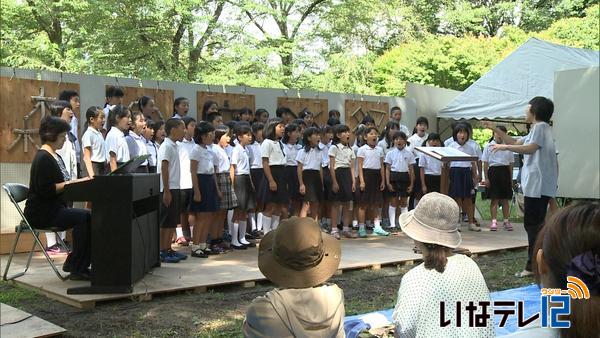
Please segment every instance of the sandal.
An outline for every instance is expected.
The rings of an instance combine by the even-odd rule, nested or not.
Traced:
[[[203,258],[208,258],[208,254],[203,250],[201,249],[191,250],[191,255],[192,257]]]

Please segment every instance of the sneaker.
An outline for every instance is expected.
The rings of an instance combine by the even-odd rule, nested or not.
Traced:
[[[359,229],[358,232],[358,236],[361,238],[366,238],[368,236],[366,230],[364,229]]]
[[[470,225],[469,223],[469,229],[470,231],[479,232],[481,231],[481,228],[475,224],[471,223]]]
[[[339,231],[334,231],[331,233],[331,237],[332,235],[335,239],[339,240],[341,239],[340,236]]]
[[[504,221],[503,225],[505,230],[508,231],[513,231],[513,227],[511,223],[509,222],[511,221]]]
[[[247,247],[244,245],[237,246],[233,244],[232,243],[230,247],[235,250],[247,250]]]
[[[523,271],[517,272],[514,277],[521,278],[527,277],[533,275],[533,273],[532,271],[524,270]]]
[[[351,232],[351,236],[354,240],[355,239],[359,237],[358,231],[356,230],[352,230]]]
[[[175,244],[179,245],[180,246],[188,246],[189,244],[188,240],[185,237],[181,236],[183,237],[179,237],[175,240]]]
[[[193,250],[191,251],[191,255],[192,257],[201,258],[208,258],[208,254],[203,250],[199,248],[195,250]]]
[[[171,249],[167,251],[169,252],[168,253],[173,256],[180,259],[181,260],[185,260],[187,259],[187,255],[180,253]]]
[[[490,231],[497,231],[497,221],[495,220],[494,219],[490,225]]]
[[[380,227],[375,227],[373,231],[374,234],[380,236],[389,236],[390,233],[386,231]]]
[[[49,247],[47,247],[45,251],[50,255],[56,255],[60,254],[65,253],[65,250],[57,243]]]
[[[347,230],[343,230],[342,232],[342,236],[346,238],[353,238],[352,236],[352,232]]]
[[[167,251],[165,250],[161,250],[160,253],[160,259],[162,263],[177,263],[181,260],[180,259],[172,255]]]

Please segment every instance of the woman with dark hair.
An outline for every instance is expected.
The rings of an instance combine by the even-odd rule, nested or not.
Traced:
[[[397,337],[495,337],[493,321],[488,319],[486,326],[473,326],[464,324],[470,313],[466,308],[470,301],[476,304],[485,301],[490,302],[490,294],[484,278],[477,264],[469,257],[459,254],[454,254],[451,250],[458,247],[462,240],[459,230],[459,208],[456,202],[448,196],[434,192],[425,194],[415,209],[400,215],[400,226],[405,235],[413,239],[423,255],[423,263],[413,268],[402,277],[396,305],[392,317]],[[445,307],[446,318],[463,318],[462,323],[453,320],[445,327],[440,326],[441,306]],[[456,313],[457,302],[462,302],[460,312]]]
[[[494,125],[491,121],[484,123],[485,126],[493,130],[502,139],[503,143],[490,146],[491,151],[498,151],[507,150],[524,155],[524,162],[522,170],[522,187],[525,198],[524,203],[524,225],[528,238],[528,259],[524,270],[515,274],[519,278],[532,275],[532,262],[533,248],[540,230],[545,219],[549,200],[555,197],[557,190],[558,166],[555,145],[551,127],[549,123],[554,111],[554,104],[550,99],[543,97],[534,97],[528,104],[526,116],[526,122],[533,124],[530,133],[520,140],[516,140]]]
[[[65,229],[73,227],[73,249],[69,254],[63,266],[63,271],[71,273],[70,278],[76,280],[89,280],[90,274],[89,268],[90,262],[90,232],[91,214],[89,210],[68,208],[63,192],[66,185],[91,179],[85,178],[72,180],[64,162],[56,150],[62,148],[70,128],[69,122],[54,116],[49,116],[42,119],[39,132],[43,145],[37,153],[32,163],[30,173],[29,193],[24,212],[27,219],[33,228],[44,229],[54,227]]]
[[[569,206],[552,215],[541,230],[535,245],[535,254],[533,268],[536,281],[542,288],[559,289],[569,289],[568,284],[581,281],[587,287],[589,294],[588,299],[584,293],[583,299],[570,299],[570,312],[560,319],[570,321],[570,328],[561,329],[545,328],[541,327],[539,319],[511,335],[504,337],[561,337],[565,338],[588,337],[597,337],[600,330],[600,263],[600,207],[598,203],[584,202]]]

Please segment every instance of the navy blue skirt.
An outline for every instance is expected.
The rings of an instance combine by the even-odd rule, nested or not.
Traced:
[[[264,170],[261,168],[255,168],[250,170],[250,174],[253,182],[256,194],[256,203],[263,203],[266,201],[266,197],[268,188],[268,183],[264,175]]]
[[[457,167],[451,167],[449,173],[450,187],[448,195],[454,198],[471,198],[471,192],[473,189],[473,180],[471,170],[471,168]]]
[[[216,187],[216,183],[213,174],[197,174],[201,196],[201,201],[196,203],[193,199],[194,195],[193,190],[190,194],[189,199],[189,210],[192,212],[215,212],[219,210],[219,201],[217,192]]]

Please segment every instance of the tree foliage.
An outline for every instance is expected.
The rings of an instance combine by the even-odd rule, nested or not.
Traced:
[[[41,0],[2,0],[0,65],[6,66],[108,75],[220,84],[283,88],[295,87],[319,90],[371,94],[402,95],[407,81],[463,90],[518,46],[532,36],[575,47],[599,49],[599,6],[592,0],[404,0],[375,1],[363,0]]]

